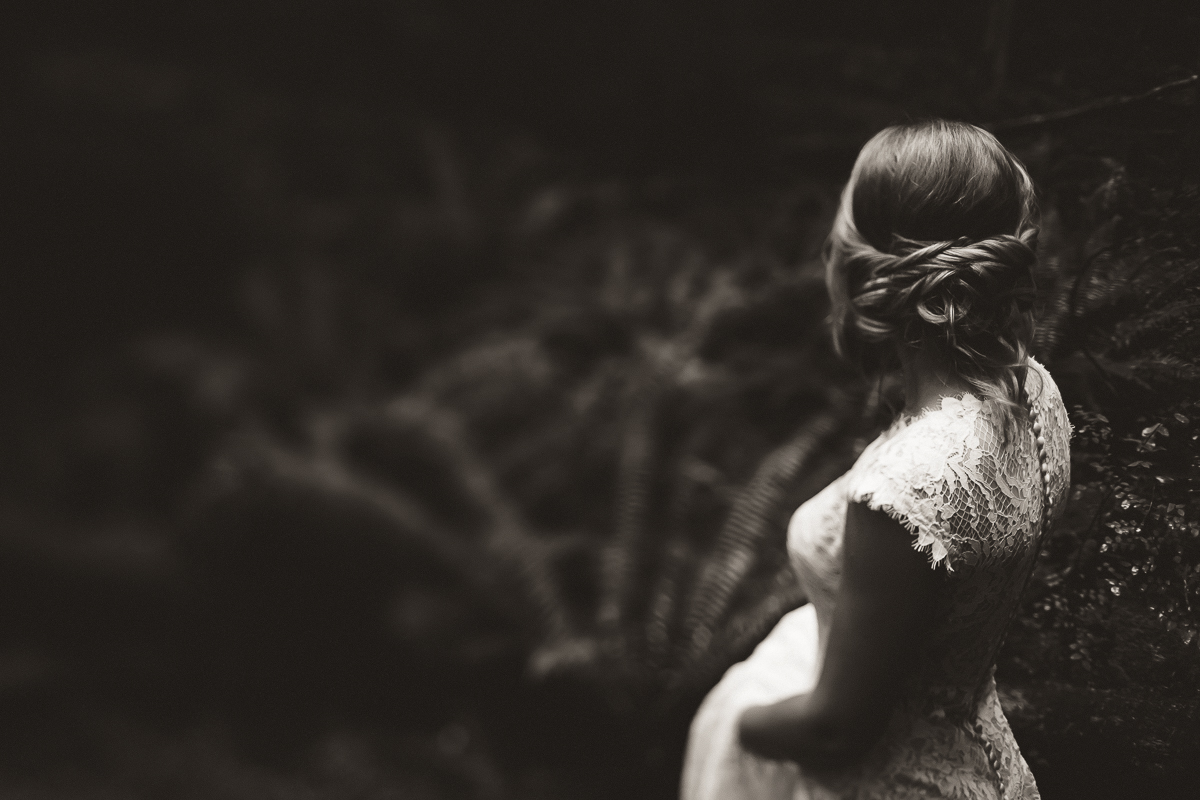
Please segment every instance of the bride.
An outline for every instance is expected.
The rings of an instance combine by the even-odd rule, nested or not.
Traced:
[[[1038,798],[1038,791],[998,702],[993,675],[997,651],[1037,555],[1042,532],[1063,501],[1069,482],[1069,424],[1058,390],[1046,370],[1025,353],[1032,331],[1035,202],[1032,184],[1022,164],[988,133],[969,124],[937,120],[886,128],[865,145],[851,173],[825,253],[836,344],[878,369],[897,362],[903,373],[907,406],[846,473],[796,511],[788,528],[788,550],[810,603],[786,615],[747,660],[732,667],[706,698],[692,722],[681,785],[682,800],[805,800],[812,798]]]

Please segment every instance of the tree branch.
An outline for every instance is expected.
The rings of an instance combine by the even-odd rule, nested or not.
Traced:
[[[1005,132],[1073,118],[1107,109],[1149,100],[1164,94],[1196,84],[1200,79],[1200,75],[1193,75],[1163,84],[1143,93],[1132,95],[1115,95],[1095,100],[1073,108],[1041,114],[1036,114],[985,124],[984,127],[994,133]]]

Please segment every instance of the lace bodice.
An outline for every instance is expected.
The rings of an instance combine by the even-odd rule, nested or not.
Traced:
[[[907,770],[919,770],[924,776],[943,770],[948,796],[977,796],[963,781],[978,773],[979,796],[994,796],[994,776],[968,731],[978,721],[1000,751],[1007,771],[1019,757],[995,697],[992,672],[1001,637],[1016,607],[1036,551],[1043,502],[1039,460],[1028,419],[1017,419],[1006,436],[993,408],[970,394],[944,401],[917,417],[901,416],[863,451],[853,468],[797,510],[789,526],[788,545],[795,568],[817,614],[822,658],[840,576],[841,544],[848,502],[861,502],[902,522],[913,534],[913,546],[929,555],[931,566],[946,572],[935,610],[936,617],[917,670],[911,676],[888,733],[851,780],[858,796],[874,797],[862,789],[876,779],[881,787]],[[1053,507],[1060,509],[1069,484],[1069,423],[1057,388],[1045,369],[1031,359],[1027,388],[1043,423]]]

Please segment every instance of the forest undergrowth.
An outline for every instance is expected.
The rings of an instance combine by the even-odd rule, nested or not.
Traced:
[[[687,723],[703,693],[802,599],[783,550],[789,512],[845,469],[898,403],[896,382],[869,383],[831,353],[820,249],[840,186],[823,174],[736,195],[693,178],[591,179],[524,138],[463,131],[401,115],[368,119],[335,102],[299,107],[227,90],[196,137],[215,153],[265,254],[236,275],[237,314],[228,327],[147,335],[86,368],[78,381],[89,390],[6,492],[4,649],[0,657],[4,790],[30,797],[295,797],[564,798],[673,796]],[[999,662],[1001,697],[1045,797],[1195,797],[1200,740],[1200,400],[1200,170],[1194,88],[1164,98],[1000,133],[1034,172],[1042,203],[1036,355],[1058,379],[1074,423],[1071,503],[1050,537]],[[65,61],[50,71],[64,91],[89,92],[89,67]],[[870,107],[832,148],[840,159],[889,108]],[[155,85],[127,63],[105,63],[131,93]]]

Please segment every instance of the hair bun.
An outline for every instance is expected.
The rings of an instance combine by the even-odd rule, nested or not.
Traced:
[[[943,242],[929,243],[900,240],[896,249],[900,250],[890,269],[882,269],[877,274],[896,300],[890,310],[896,322],[909,315],[934,328],[951,341],[961,337],[996,333],[996,327],[1009,323],[1013,315],[1027,313],[1032,307],[1034,292],[1032,269],[1036,259],[1034,248],[1037,230],[1030,228],[1018,235],[1002,234],[975,241],[964,238]]]
[[[876,367],[894,364],[897,348],[919,350],[926,358],[966,380],[982,395],[1014,407],[1024,384],[1025,356],[1033,325],[1036,199],[1033,184],[1023,165],[992,134],[969,124],[942,119],[886,127],[862,148],[843,194],[826,249],[826,275],[832,303],[831,320],[835,347],[873,362]]]

